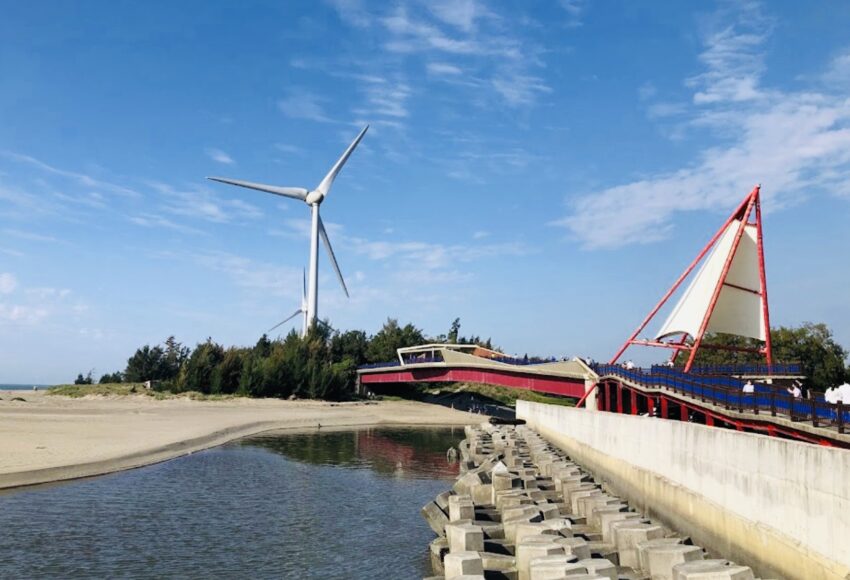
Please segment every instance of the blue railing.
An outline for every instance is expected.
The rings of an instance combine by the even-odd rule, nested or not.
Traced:
[[[827,403],[821,394],[812,393],[812,399],[798,399],[786,391],[762,384],[755,384],[753,393],[743,393],[744,381],[731,376],[689,375],[676,368],[654,366],[649,369],[627,369],[618,365],[594,364],[594,371],[601,376],[611,375],[622,378],[640,386],[667,389],[740,412],[748,412],[757,414],[761,411],[768,411],[774,416],[778,414],[786,415],[793,421],[812,421],[814,427],[836,425],[840,433],[844,433],[844,425],[850,422],[850,409],[848,405]]]
[[[445,361],[441,357],[413,357],[407,358],[404,361],[405,364],[418,364],[441,363]]]
[[[801,363],[777,363],[769,365],[763,364],[739,364],[717,365],[705,365],[695,366],[690,369],[690,374],[707,375],[752,375],[759,376],[782,375],[799,376],[802,372]]]
[[[387,367],[391,367],[400,366],[400,362],[397,360],[393,361],[381,362],[371,363],[358,366],[358,370],[363,369],[370,369]]]

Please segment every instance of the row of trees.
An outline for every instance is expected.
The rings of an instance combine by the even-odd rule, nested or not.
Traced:
[[[129,358],[125,371],[105,374],[99,383],[158,381],[162,389],[178,392],[193,391],[215,394],[239,394],[262,397],[289,397],[336,399],[345,398],[352,390],[357,367],[363,364],[396,360],[396,349],[431,342],[491,345],[490,339],[460,336],[460,319],[454,320],[447,334],[428,338],[412,324],[400,325],[396,319],[388,319],[379,332],[371,336],[360,330],[340,332],[320,324],[303,338],[293,331],[283,339],[271,340],[264,334],[253,347],[225,347],[209,339],[192,349],[179,343],[172,335],[162,345],[142,346]],[[848,351],[837,343],[827,325],[806,323],[799,327],[777,327],[771,332],[774,358],[778,362],[800,362],[811,388],[823,390],[850,378],[850,369],[845,368]],[[737,351],[700,349],[695,363],[707,365],[761,362],[758,354]],[[734,347],[752,347],[750,340],[725,335],[707,337],[708,342]],[[87,376],[77,375],[77,384],[91,384],[93,379],[90,371]]]
[[[253,347],[224,347],[209,338],[192,349],[181,344],[172,335],[161,345],[144,345],[129,358],[125,371],[102,375],[99,383],[157,381],[161,389],[177,392],[195,391],[211,394],[239,394],[261,397],[288,397],[334,399],[344,398],[352,392],[357,367],[363,364],[395,360],[397,349],[434,340],[445,342],[445,335],[432,339],[426,338],[421,330],[410,324],[400,325],[396,319],[388,319],[379,332],[371,336],[360,330],[334,331],[324,324],[319,324],[303,339],[293,330],[284,339],[271,340],[264,334]],[[464,343],[479,342],[479,337],[464,338],[459,335],[460,320],[456,319],[449,330],[454,342]],[[87,378],[79,375],[78,380],[92,382],[90,372]]]

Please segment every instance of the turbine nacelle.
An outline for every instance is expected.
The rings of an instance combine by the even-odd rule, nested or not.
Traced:
[[[304,201],[309,205],[319,205],[324,199],[326,195],[322,192],[317,190],[313,190],[308,192],[306,196]]]

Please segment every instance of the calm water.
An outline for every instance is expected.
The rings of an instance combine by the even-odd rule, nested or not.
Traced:
[[[157,465],[123,473],[48,487],[41,487],[0,494],[0,578],[213,578],[419,578],[430,574],[427,545],[434,536],[418,513],[421,506],[449,487],[458,466],[446,464],[445,451],[463,438],[463,429],[380,429],[256,437]]]

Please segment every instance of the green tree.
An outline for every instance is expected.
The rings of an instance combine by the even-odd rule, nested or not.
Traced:
[[[204,393],[210,393],[212,388],[212,378],[217,366],[221,363],[224,357],[224,348],[213,341],[209,337],[206,342],[197,345],[183,367],[178,380],[179,389],[183,391],[196,391]]]
[[[211,388],[211,393],[222,394],[232,394],[237,392],[240,386],[242,373],[251,351],[248,349],[232,347],[225,351],[222,360],[216,367],[212,375]]]
[[[333,361],[340,362],[346,359],[350,359],[356,367],[365,363],[367,359],[367,350],[369,346],[369,339],[364,331],[356,330],[351,330],[341,333],[335,333],[331,336],[330,345],[330,356]]]
[[[75,380],[73,384],[82,385],[89,385],[93,384],[92,371],[89,371],[85,377],[80,372]]]
[[[159,365],[161,366],[160,373],[160,380],[174,380],[178,378],[179,373],[190,354],[191,350],[177,341],[173,335],[166,338],[164,353]]]
[[[254,347],[253,352],[256,355],[260,357],[266,357],[270,356],[272,347],[272,343],[266,334],[263,334],[258,341]]]
[[[107,373],[101,376],[98,382],[101,384],[119,383],[123,382],[123,377],[121,372],[117,371],[113,373]]]
[[[397,319],[389,318],[380,331],[372,337],[367,350],[367,362],[383,362],[395,360],[397,355],[395,351],[399,348],[419,345],[425,342],[422,331],[411,324],[407,324],[403,327],[399,326]]]
[[[164,357],[164,350],[159,346],[150,347],[149,345],[145,345],[137,350],[128,362],[124,375],[127,382],[141,382],[149,380],[163,380],[165,374]]]
[[[460,318],[456,318],[452,323],[449,332],[447,336],[448,342],[454,344],[458,343],[459,333],[461,325],[460,322]]]

